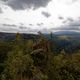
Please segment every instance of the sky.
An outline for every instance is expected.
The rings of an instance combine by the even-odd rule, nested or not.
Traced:
[[[37,33],[38,31],[47,32],[52,32],[65,30],[72,31],[76,31],[80,32],[80,0],[0,0],[0,32],[15,32],[32,33]]]

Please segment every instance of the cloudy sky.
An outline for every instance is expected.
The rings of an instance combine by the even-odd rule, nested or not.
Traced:
[[[48,32],[60,30],[67,30],[80,31],[80,0],[0,0],[0,31],[13,32],[24,32],[35,33],[39,31],[46,32]]]

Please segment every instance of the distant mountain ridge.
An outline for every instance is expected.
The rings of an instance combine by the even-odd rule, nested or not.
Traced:
[[[57,31],[59,32],[54,32],[53,34],[54,38],[59,37],[57,36],[62,36],[60,37],[64,36],[73,38],[78,39],[80,39],[80,32],[68,31]],[[15,39],[15,37],[16,33],[8,33],[0,32],[0,40],[11,40]],[[39,38],[39,35],[37,34],[31,34],[23,33],[19,33],[24,37],[22,38],[26,39]],[[45,34],[43,35],[48,37],[46,38],[50,38],[50,34]]]
[[[8,33],[0,32],[0,40],[14,40],[16,36],[16,33]],[[32,34],[20,33],[24,39],[30,39],[37,38],[40,37],[36,34]]]
[[[70,31],[56,31],[58,32],[54,32],[54,34],[59,35],[80,35],[80,32]]]
[[[63,36],[68,37],[74,39],[80,39],[80,32],[68,31],[60,31],[53,33],[57,36]]]

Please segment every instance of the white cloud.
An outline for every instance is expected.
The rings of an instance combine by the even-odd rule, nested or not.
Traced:
[[[32,9],[28,10],[24,9],[22,10],[18,10],[16,11],[12,9],[12,8],[8,6],[3,3],[0,3],[1,5],[1,9],[2,7],[3,12],[4,13],[0,14],[0,24],[5,24],[3,23],[8,24],[20,25],[21,22],[26,28],[27,30],[27,27],[30,28],[30,33],[31,31],[34,32],[36,28],[36,30],[40,30],[45,29],[42,31],[46,30],[45,31],[52,29],[50,28],[56,28],[64,24],[64,25],[69,24],[67,23],[73,20],[76,20],[79,16],[80,18],[80,0],[75,0],[77,1],[71,0],[51,0],[53,1],[49,2],[49,4],[44,8],[39,7],[39,8],[35,10],[30,10]],[[41,14],[43,11],[49,13],[50,15],[51,16],[47,18]],[[9,27],[7,27],[11,29],[6,30],[9,31],[7,30],[13,29],[13,31],[17,28],[13,28],[15,29]],[[22,30],[25,32],[24,27]],[[63,18],[62,20],[59,18]],[[41,26],[37,25],[38,24],[40,24],[40,25]],[[41,24],[42,22],[44,25]],[[2,29],[1,25],[0,28]],[[3,27],[3,28],[7,29],[4,27]],[[22,24],[21,26],[23,27]],[[33,25],[30,25],[31,24]]]

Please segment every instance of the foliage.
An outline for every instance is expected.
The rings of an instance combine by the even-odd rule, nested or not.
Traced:
[[[65,49],[61,49],[61,52],[55,55],[54,53],[55,53],[54,49],[56,46],[51,40],[47,40],[43,35],[44,34],[39,33],[40,38],[36,41],[32,39],[28,40],[24,40],[22,36],[18,32],[16,35],[16,38],[10,42],[2,41],[0,41],[0,80],[80,80],[80,51],[73,54],[66,54]],[[51,32],[51,35],[50,33],[51,38],[53,37]],[[54,50],[52,50],[53,48]]]

